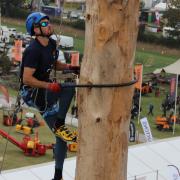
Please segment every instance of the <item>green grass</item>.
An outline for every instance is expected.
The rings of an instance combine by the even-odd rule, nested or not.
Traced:
[[[172,132],[166,132],[158,131],[155,124],[155,120],[156,116],[163,114],[160,108],[162,102],[166,95],[169,91],[169,85],[160,85],[159,84],[160,88],[165,88],[165,92],[161,92],[160,97],[155,97],[154,92],[145,96],[142,96],[142,107],[141,118],[146,116],[148,118],[152,132],[153,137],[158,138],[162,138],[173,137]],[[20,149],[10,143],[9,142],[7,152],[3,169],[12,169],[10,168],[20,167],[33,164],[37,164],[43,162],[47,162],[52,160],[52,152],[48,150],[46,155],[41,157],[25,157]],[[156,69],[170,64],[176,61],[180,57],[174,56],[170,56],[155,52],[150,51],[136,50],[136,59],[135,63],[142,63],[144,66],[144,74],[152,72]],[[41,142],[46,143],[50,143],[54,142],[54,137],[46,126],[39,128],[39,134]],[[78,37],[74,37],[74,49],[80,51],[80,53],[83,53],[84,47],[84,38]],[[24,25],[11,23],[12,24],[5,24],[11,27],[16,27],[18,31],[25,32],[25,29]],[[148,116],[147,115],[148,106],[151,102],[154,106],[154,116]],[[11,131],[13,136],[21,141],[23,135],[18,133],[14,132],[14,126]],[[3,153],[5,140],[0,137],[0,157]],[[134,120],[137,130],[141,133],[143,133],[140,123],[139,125],[137,121],[138,120]],[[180,136],[180,125],[177,124],[176,127],[175,136]],[[16,91],[9,89],[11,95],[16,97]],[[0,124],[0,128],[8,130],[9,129]],[[73,153],[69,153],[68,156],[76,155]]]
[[[84,50],[84,39],[82,38],[74,38],[74,46],[75,44],[74,49],[77,49],[79,52],[83,54]]]
[[[74,9],[72,10],[80,8],[80,2],[79,4],[77,3],[69,3],[65,2],[64,5],[64,9],[69,10],[71,10]]]
[[[51,157],[53,157],[52,150],[48,150],[45,156],[35,157],[28,157],[24,156],[23,151],[11,143],[9,141],[7,148],[4,161],[3,170],[8,169],[16,168],[26,166],[35,164],[40,163],[47,162],[54,159]],[[46,126],[44,127],[40,127],[39,130],[39,137],[42,143],[47,144],[53,143],[54,141],[52,133],[49,131],[48,130]],[[20,142],[22,142],[23,136],[22,134],[15,132],[15,127],[5,127],[1,125],[0,126],[0,127],[8,132],[9,130],[9,128],[11,128],[10,135],[17,139]],[[2,156],[5,149],[6,139],[2,139],[1,137],[0,146],[0,155]]]
[[[13,88],[8,88],[9,95],[12,97],[16,97],[18,93],[17,90],[11,89]]]
[[[163,67],[168,65],[174,62],[179,58],[175,56],[171,56],[163,55],[160,53],[155,52],[151,52],[139,50],[137,50],[136,53],[136,63],[140,63],[144,65],[143,66],[144,70],[143,68],[144,73],[150,73],[154,71],[155,69]]]
[[[22,150],[13,144],[9,142],[8,143],[8,144],[6,152],[4,158],[3,170],[4,170],[21,167],[32,165],[46,162],[53,161],[53,151],[51,150],[47,150],[45,155],[36,157],[25,156]],[[34,133],[37,129],[38,131],[39,139],[42,144],[50,144],[55,143],[55,137],[53,134],[46,125],[45,126],[41,126],[38,128],[34,128]],[[21,142],[22,142],[24,135],[15,131],[15,127],[9,126],[9,127],[2,125],[2,118],[3,120],[2,113],[3,112],[1,109],[0,114],[1,118],[0,129],[2,129],[7,132],[14,138],[18,141]],[[7,140],[3,138],[0,135],[0,157],[2,157],[4,153]],[[76,153],[71,152],[67,152],[67,157],[71,157],[76,155]],[[38,115],[36,111],[36,115],[40,118],[39,113]],[[31,137],[34,138],[34,134],[31,135]],[[2,162],[0,160],[0,167]],[[74,130],[73,126],[72,129]],[[24,124],[26,124],[25,121]]]
[[[159,85],[159,87],[165,89],[165,91],[161,91],[160,95],[159,97],[155,97],[155,94],[153,90],[153,92],[146,95],[143,95],[142,98],[141,104],[142,110],[140,114],[140,119],[144,117],[147,117],[149,124],[151,128],[152,134],[155,139],[160,139],[177,136],[180,136],[180,124],[176,124],[175,129],[175,131],[174,136],[172,131],[161,131],[157,130],[156,125],[156,118],[157,116],[161,116],[163,113],[161,109],[161,104],[165,98],[167,93],[169,93],[169,88],[170,88],[168,84],[163,84],[165,85]],[[148,107],[151,102],[154,106],[154,111],[153,109],[154,116],[148,115],[147,116],[148,111]],[[138,123],[138,119],[134,120],[134,121],[136,125],[136,128],[140,133],[144,133],[143,132],[140,122]],[[167,110],[167,116],[169,116],[169,112]],[[180,88],[178,91],[178,94],[180,94]],[[178,112],[177,113],[178,115]]]
[[[19,21],[21,22],[14,23],[7,21],[9,22],[3,22],[2,25],[5,25],[10,28],[16,28],[16,31],[19,32],[26,33],[25,25],[21,23],[23,22]]]

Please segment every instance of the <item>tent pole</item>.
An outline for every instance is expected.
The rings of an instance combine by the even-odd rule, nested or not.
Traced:
[[[138,126],[140,122],[140,120],[141,106],[142,92],[142,86],[143,72],[143,64],[142,66],[142,73],[140,81],[140,90],[139,103],[138,116]]]
[[[176,116],[176,109],[177,99],[177,95],[178,91],[177,93],[178,87],[178,73],[176,76],[176,88],[175,99],[175,103],[174,116],[173,130],[173,136],[175,132],[175,131],[176,119],[177,121]]]
[[[143,64],[142,66],[142,72],[140,82],[140,92],[139,101],[138,114],[138,127],[140,123],[140,116],[141,110],[141,106],[142,92],[142,86],[143,72]],[[137,143],[139,143],[139,130],[136,130],[137,136]]]

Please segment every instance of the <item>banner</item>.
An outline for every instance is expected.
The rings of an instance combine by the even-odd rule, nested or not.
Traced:
[[[40,5],[41,1],[37,0],[32,0],[31,3],[31,10],[34,11],[40,11]]]
[[[2,85],[0,85],[0,92],[2,92],[7,102],[9,103],[9,96],[8,89]]]
[[[129,130],[129,142],[135,142],[136,136],[136,130],[134,122],[130,121]]]
[[[58,8],[60,8],[61,7],[60,0],[55,0],[55,3]]]
[[[173,100],[175,98],[176,88],[176,79],[174,76],[172,79],[171,77],[170,84],[170,97],[173,97]]]
[[[180,180],[180,173],[178,167],[177,167],[174,165],[168,165],[168,172],[169,176],[168,180]]]
[[[159,27],[160,23],[160,15],[158,11],[155,12],[156,22],[155,20],[156,25],[158,25]]]
[[[59,9],[63,7],[64,1],[65,0],[55,0],[55,3],[56,5]]]
[[[22,40],[15,40],[15,45],[13,49],[13,54],[12,56],[16,62],[17,60],[18,62],[22,60]]]
[[[146,117],[145,117],[141,119],[140,120],[144,133],[145,137],[147,142],[152,142],[153,140],[153,139],[150,127],[148,121]]]
[[[75,52],[71,54],[71,65],[74,66],[79,66],[79,52]]]
[[[135,65],[134,73],[135,77],[137,80],[137,82],[135,84],[135,88],[140,89],[141,89],[142,85],[142,80],[143,66],[142,64],[139,64]]]

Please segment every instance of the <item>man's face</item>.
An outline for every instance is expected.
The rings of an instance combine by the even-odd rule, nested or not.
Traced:
[[[36,33],[36,34],[40,34],[42,30],[42,32],[43,34],[47,36],[51,36],[53,33],[53,28],[48,19],[42,19],[39,24],[39,29],[38,27],[34,29]],[[40,30],[41,27],[41,31]]]

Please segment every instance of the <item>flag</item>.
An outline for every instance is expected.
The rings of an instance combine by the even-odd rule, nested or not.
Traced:
[[[155,21],[158,26],[160,25],[160,15],[158,11],[155,12],[156,21]]]
[[[9,103],[9,96],[8,89],[2,85],[0,85],[0,90],[3,94],[4,95],[7,102]]]
[[[61,5],[60,1],[62,0],[55,0],[56,7],[57,6],[60,10]]]
[[[38,0],[32,0],[31,3],[31,10],[34,11],[39,11],[40,9],[40,1]]]
[[[19,62],[20,61],[22,60],[22,40],[15,40],[15,44],[13,50],[13,56],[14,60]]]
[[[64,0],[55,0],[55,2],[56,6],[60,9],[63,5],[64,4]]]
[[[141,119],[140,120],[144,133],[145,137],[147,142],[152,142],[153,140],[153,139],[150,127],[148,121],[146,117],[145,117]]]
[[[135,77],[137,80],[137,82],[135,84],[135,88],[140,89],[141,91],[142,84],[142,80],[143,66],[142,64],[137,64],[136,66],[135,64],[134,74],[135,72]]]
[[[175,98],[176,88],[176,79],[174,76],[172,79],[171,77],[170,84],[170,96],[174,98],[173,99]]]
[[[74,66],[79,66],[79,52],[75,52],[71,54],[71,65]]]
[[[129,130],[129,141],[131,142],[135,142],[136,136],[136,130],[134,122],[130,121]]]

